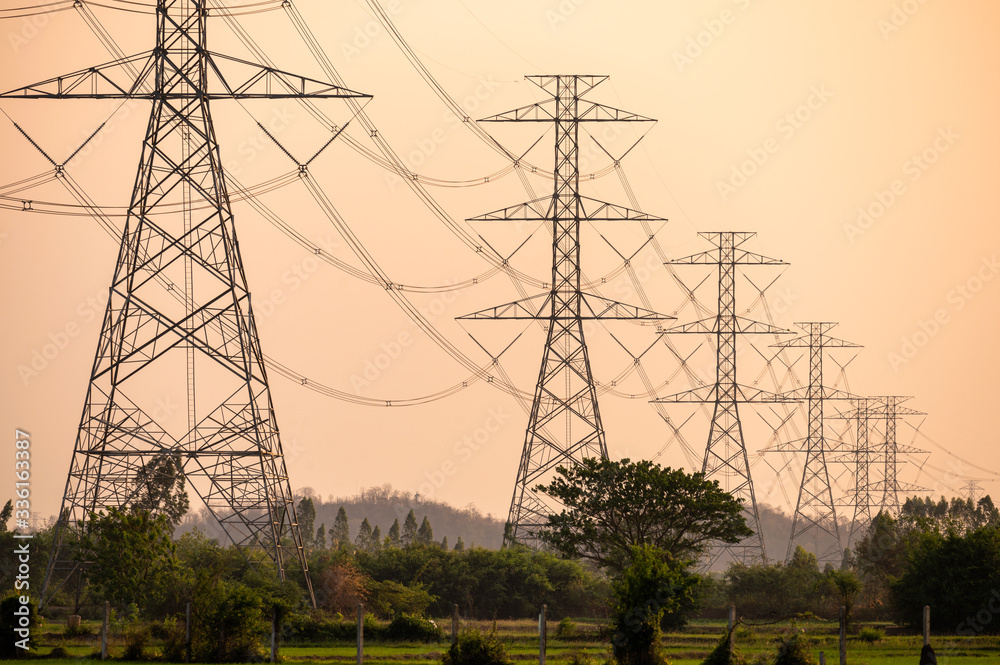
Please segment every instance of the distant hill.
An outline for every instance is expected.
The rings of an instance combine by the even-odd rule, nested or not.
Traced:
[[[453,547],[460,535],[466,547],[478,546],[497,550],[502,544],[504,520],[491,514],[484,514],[471,505],[461,509],[436,501],[426,501],[412,493],[397,490],[386,484],[379,487],[363,489],[355,496],[335,498],[330,495],[325,499],[310,488],[302,488],[295,493],[296,506],[306,496],[311,497],[316,510],[315,527],[322,525],[329,531],[341,506],[345,509],[349,522],[351,541],[355,541],[360,526],[366,516],[373,529],[377,524],[384,539],[394,521],[398,518],[401,528],[408,512],[413,509],[418,526],[426,515],[432,527],[434,539],[439,542],[447,535],[449,547]],[[758,504],[763,539],[770,562],[784,561],[791,531],[791,516],[775,506]],[[187,515],[177,530],[179,534],[196,527],[213,537],[221,539],[221,533],[206,509]],[[833,543],[827,536],[817,542],[804,542],[807,550],[814,552],[827,550]],[[846,542],[849,523],[841,517],[841,542]],[[720,572],[724,571],[729,561],[720,560],[711,569]]]
[[[497,550],[502,544],[504,520],[489,514],[484,515],[472,505],[459,509],[442,502],[426,501],[412,493],[395,490],[389,483],[379,487],[362,489],[356,496],[324,499],[309,488],[303,488],[295,493],[296,507],[304,496],[311,497],[316,511],[315,528],[324,523],[328,533],[341,506],[343,506],[348,517],[352,543],[356,539],[361,522],[367,517],[372,527],[379,526],[383,539],[397,518],[401,528],[408,513],[412,509],[419,526],[425,516],[430,522],[435,540],[439,542],[446,536],[450,547],[454,547],[458,537],[462,538],[466,547],[478,546]],[[214,537],[218,537],[218,529],[206,509],[187,515],[177,531],[178,535],[196,527]]]

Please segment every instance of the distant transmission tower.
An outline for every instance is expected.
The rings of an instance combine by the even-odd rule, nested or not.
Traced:
[[[885,419],[884,466],[883,480],[879,488],[883,492],[879,506],[882,511],[897,515],[901,507],[900,493],[908,492],[928,491],[924,488],[907,483],[901,483],[898,478],[898,454],[921,454],[927,452],[910,446],[899,445],[897,438],[897,427],[899,420],[906,416],[927,415],[922,412],[900,405],[911,397],[889,396],[877,397],[878,403],[873,412]]]
[[[534,488],[552,476],[557,466],[570,466],[585,458],[608,456],[583,326],[583,320],[660,320],[672,318],[581,291],[580,232],[581,221],[666,221],[641,212],[579,195],[579,124],[584,122],[647,121],[651,119],[582,99],[596,86],[606,80],[607,76],[549,75],[526,77],[551,95],[551,99],[484,119],[482,122],[553,122],[555,129],[554,195],[482,215],[469,221],[545,221],[552,225],[552,281],[549,293],[468,314],[459,319],[533,319],[546,321],[547,337],[504,537],[504,546],[519,542],[538,548],[540,544],[536,530],[547,523],[547,515],[558,512],[551,500]]]
[[[669,334],[713,334],[717,340],[717,378],[715,383],[656,400],[655,403],[713,403],[714,408],[702,470],[708,480],[718,480],[722,489],[743,500],[747,524],[755,533],[737,545],[720,545],[713,553],[710,565],[727,554],[738,561],[747,563],[766,561],[766,553],[760,527],[759,515],[738,406],[742,403],[771,403],[792,401],[783,396],[737,383],[737,336],[744,334],[784,334],[790,332],[765,323],[749,320],[736,314],[736,282],[737,266],[782,266],[788,264],[746,250],[741,247],[756,234],[743,232],[714,232],[698,234],[713,244],[716,249],[670,261],[674,265],[718,265],[718,314],[712,318],[673,327],[663,332]]]
[[[772,448],[772,452],[806,452],[806,457],[785,562],[791,560],[797,545],[801,545],[808,535],[818,538],[825,533],[832,541],[832,545],[822,552],[816,551],[819,562],[839,563],[843,554],[835,504],[827,464],[827,443],[824,424],[824,401],[832,399],[852,399],[852,395],[823,385],[823,358],[825,348],[860,348],[855,344],[826,335],[838,324],[826,322],[796,323],[807,334],[772,345],[781,348],[807,348],[809,352],[809,382],[806,388],[784,393],[785,397],[806,401],[808,408],[808,431],[805,441],[784,443]]]
[[[842,505],[852,510],[853,514],[845,547],[850,548],[861,536],[871,523],[878,510],[874,499],[875,485],[871,480],[870,474],[871,466],[876,460],[877,454],[870,442],[871,422],[871,413],[879,399],[870,397],[862,397],[854,400],[852,410],[832,417],[856,421],[856,442],[853,449],[839,448],[833,457],[838,461],[853,464],[855,469],[854,476],[854,485],[847,498],[849,501]]]
[[[984,488],[979,484],[982,480],[970,479],[961,488],[966,494],[966,498],[975,504],[984,496],[985,492]]]
[[[290,561],[297,561],[309,585],[307,567],[240,253],[209,102],[218,99],[337,98],[365,95],[207,50],[207,0],[157,0],[155,50],[2,94],[1,98],[96,99],[145,99],[153,104],[74,451],[42,595],[44,605],[74,573],[86,574],[70,551],[84,531],[90,512],[133,504],[139,491],[136,481],[161,468],[164,455],[177,460],[192,487],[248,560],[258,560],[261,551],[275,563],[283,580]],[[154,401],[164,380],[184,376],[187,394],[187,427],[167,425],[167,416],[156,413]]]

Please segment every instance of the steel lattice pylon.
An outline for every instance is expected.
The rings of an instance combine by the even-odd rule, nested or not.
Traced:
[[[718,313],[715,317],[670,328],[664,334],[710,334],[716,337],[717,361],[716,383],[659,399],[655,403],[712,403],[714,407],[702,470],[708,480],[717,480],[723,489],[743,501],[746,520],[754,534],[736,545],[721,544],[714,549],[707,567],[727,554],[738,561],[746,563],[766,561],[766,551],[761,533],[759,516],[739,410],[739,403],[776,403],[793,401],[786,397],[760,389],[739,384],[737,380],[737,337],[743,334],[786,334],[790,332],[766,323],[749,320],[736,314],[736,282],[737,266],[746,265],[767,266],[785,266],[784,262],[751,252],[743,247],[756,233],[730,232],[699,233],[717,249],[670,261],[675,265],[718,265]]]
[[[167,454],[179,460],[188,483],[220,523],[228,537],[252,562],[263,556],[275,562],[282,580],[292,560],[300,567],[313,596],[280,441],[209,105],[211,99],[368,97],[333,85],[207,51],[207,0],[157,0],[155,50],[6,93],[2,98],[98,98],[150,100],[152,108],[67,482],[42,596],[43,605],[72,574],[86,572],[66,551],[82,534],[91,511],[130,505],[135,499],[137,482],[153,462]],[[187,427],[167,427],[166,416],[150,409],[150,383],[176,375],[186,375]],[[195,367],[210,380],[196,382]]]
[[[666,221],[631,209],[583,197],[579,194],[579,122],[650,121],[647,118],[582,99],[593,88],[605,80],[607,76],[548,75],[526,77],[554,97],[546,101],[483,119],[487,122],[553,122],[555,129],[554,195],[480,216],[469,221],[543,221],[552,225],[552,281],[549,293],[466,315],[459,319],[535,319],[547,322],[547,336],[504,537],[505,546],[517,542],[539,547],[537,531],[553,512],[552,500],[534,489],[561,465],[571,465],[584,458],[608,456],[583,326],[583,320],[641,319],[660,320],[672,318],[581,291],[580,221]]]
[[[838,324],[826,322],[796,323],[807,334],[772,345],[779,348],[807,348],[809,352],[809,380],[807,388],[787,392],[784,396],[807,402],[808,414],[807,438],[803,441],[786,443],[772,448],[769,452],[804,452],[806,455],[786,557],[786,562],[791,560],[797,545],[809,534],[825,534],[834,542],[826,551],[816,552],[818,561],[839,564],[843,554],[835,504],[827,466],[828,444],[825,433],[823,404],[828,399],[856,399],[853,395],[823,386],[823,357],[825,348],[859,348],[859,345],[831,337],[826,334]]]
[[[901,505],[899,498],[900,492],[915,492],[926,490],[916,485],[898,482],[898,454],[925,454],[924,450],[899,444],[896,437],[897,424],[899,419],[905,416],[925,415],[921,412],[900,405],[910,397],[881,396],[853,398],[853,410],[832,417],[857,421],[857,440],[854,448],[840,447],[830,458],[834,461],[853,463],[856,469],[854,486],[849,497],[854,501],[847,506],[854,510],[846,547],[850,547],[865,530],[878,512],[897,513]],[[872,443],[873,420],[883,420],[885,424],[883,441]],[[877,467],[880,461],[882,469],[882,479],[876,482],[871,479],[872,466]]]

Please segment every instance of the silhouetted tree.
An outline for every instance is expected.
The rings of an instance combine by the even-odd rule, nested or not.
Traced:
[[[413,509],[411,509],[407,515],[404,522],[401,535],[401,544],[404,546],[412,545],[416,540],[418,528]]]
[[[388,547],[401,547],[401,539],[400,526],[397,517],[390,528],[385,540],[385,545]]]
[[[330,530],[330,535],[331,547],[339,547],[350,544],[349,533],[349,524],[347,514],[343,506],[340,506],[339,510],[336,516],[332,527]]]
[[[425,545],[430,545],[434,543],[433,530],[428,518],[425,515],[416,534],[416,542]]]

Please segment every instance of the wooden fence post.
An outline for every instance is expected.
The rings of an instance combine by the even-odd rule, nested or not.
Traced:
[[[360,602],[358,605],[357,620],[357,665],[363,665],[363,632],[364,606]]]
[[[109,638],[109,620],[110,610],[109,601],[105,601],[104,608],[104,613],[102,633],[101,660],[106,660],[108,656]]]
[[[847,665],[846,644],[846,608],[841,605],[840,612],[840,626],[839,645],[840,665]]]
[[[727,628],[728,642],[728,649],[730,657],[732,657],[734,649],[734,628],[736,616],[735,605],[731,604],[728,609],[728,624]]]
[[[271,664],[277,662],[278,643],[278,627],[277,608],[272,608],[272,630],[271,639],[270,660]]]
[[[930,606],[924,606],[923,611],[923,643],[925,646],[930,644]]]
[[[192,605],[190,601],[186,605],[185,643],[185,662],[190,664],[191,658],[192,637],[191,624],[191,617]]]
[[[544,603],[541,607],[541,611],[539,617],[539,633],[540,637],[539,644],[539,665],[545,665],[546,659],[546,606]]]

